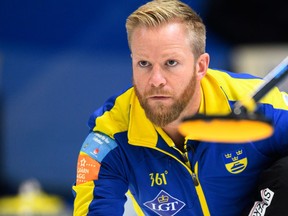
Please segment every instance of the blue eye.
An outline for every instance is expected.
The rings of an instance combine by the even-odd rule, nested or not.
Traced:
[[[179,63],[177,61],[173,60],[169,60],[166,62],[166,66],[167,65],[171,67],[175,66]]]
[[[147,61],[139,61],[139,63],[138,63],[140,67],[146,67],[150,66],[150,63]]]

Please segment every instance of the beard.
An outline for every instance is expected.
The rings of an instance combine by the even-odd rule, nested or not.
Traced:
[[[157,102],[155,105],[151,106],[148,102],[147,96],[152,95],[171,95],[171,93],[163,90],[162,87],[152,88],[149,92],[145,92],[142,96],[135,84],[134,85],[136,95],[138,98],[141,105],[144,110],[147,117],[151,122],[160,127],[163,127],[172,122],[176,120],[187,106],[194,94],[196,86],[196,77],[193,75],[188,84],[178,98],[174,98],[174,102],[169,106],[165,105],[161,102]]]

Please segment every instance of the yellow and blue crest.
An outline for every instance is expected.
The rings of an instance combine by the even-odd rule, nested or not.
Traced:
[[[246,154],[247,153],[243,150],[245,149],[238,149],[238,150],[230,152],[224,153],[223,156],[222,154],[226,169],[230,172],[230,173],[235,174],[241,173],[247,167],[248,161]]]

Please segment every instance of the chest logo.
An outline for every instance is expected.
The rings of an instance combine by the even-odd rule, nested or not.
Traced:
[[[222,155],[224,162],[226,168],[230,173],[235,174],[241,173],[247,167],[248,161],[246,154],[244,150],[245,149],[238,149],[240,150],[225,153]]]
[[[169,194],[163,190],[161,190],[158,194],[153,200],[145,202],[144,205],[153,211],[157,214],[161,216],[172,216],[177,214],[185,205],[185,203],[174,197]]]

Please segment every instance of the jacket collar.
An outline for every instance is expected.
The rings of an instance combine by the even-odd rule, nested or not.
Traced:
[[[133,145],[155,148],[157,144],[158,138],[157,132],[159,133],[169,146],[174,146],[173,142],[166,134],[161,128],[157,127],[150,122],[146,117],[145,112],[141,106],[133,90],[130,103],[130,111],[128,131],[128,142]],[[216,114],[221,115],[228,114],[231,110],[226,96],[221,87],[217,81],[209,71],[208,72],[205,77],[201,80],[201,84],[202,96],[199,112],[208,115]]]

